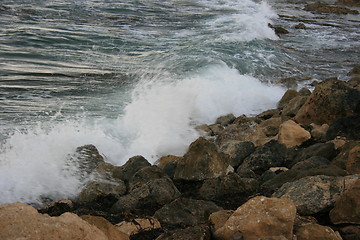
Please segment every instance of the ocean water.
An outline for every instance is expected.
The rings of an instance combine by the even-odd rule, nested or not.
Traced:
[[[293,77],[299,80],[299,87],[305,86],[311,81],[335,76],[347,81],[346,73],[354,63],[359,62],[359,18],[355,16],[326,16],[304,12],[297,2],[274,0],[268,2],[247,0],[236,1],[222,0],[154,0],[150,1],[72,0],[1,0],[0,8],[0,203],[19,201],[38,204],[45,198],[56,199],[76,197],[86,181],[77,176],[76,165],[70,165],[68,160],[77,147],[87,144],[94,144],[107,161],[122,166],[130,156],[142,155],[151,162],[155,162],[160,156],[171,154],[183,156],[189,144],[200,135],[193,127],[205,123],[213,123],[217,117],[227,113],[253,115],[274,107],[286,89],[275,82],[280,78]],[[280,24],[292,30],[289,35],[278,37],[267,23]],[[294,30],[292,26],[302,19],[307,19],[308,30]]]

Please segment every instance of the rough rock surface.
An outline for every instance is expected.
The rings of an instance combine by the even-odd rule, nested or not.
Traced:
[[[212,202],[208,201],[199,200],[183,198],[179,198],[170,203],[165,205],[154,214],[154,217],[159,220],[163,224],[178,225],[193,226],[207,221],[210,214],[214,212],[222,210],[222,209]]]
[[[301,145],[304,142],[311,138],[311,134],[306,130],[293,121],[292,120],[288,120],[280,125],[279,133],[278,138],[279,143],[283,144],[288,148]]]
[[[317,85],[315,89],[305,103],[298,112],[295,117],[295,121],[301,124],[308,125],[312,123],[316,124],[321,125],[325,123],[330,124],[339,118],[356,114],[359,109],[357,109],[359,105],[360,99],[360,93],[358,90],[348,87],[343,81],[335,80],[327,80]]]
[[[87,184],[79,195],[77,201],[78,203],[82,204],[87,203],[94,202],[101,199],[101,198],[105,198],[110,197],[110,198],[119,199],[120,197],[121,196],[125,194],[127,189],[125,183],[120,180],[117,180],[117,182],[101,181],[103,182],[97,181],[92,181]]]
[[[320,2],[316,2],[316,3],[309,4],[305,6],[304,10],[309,11],[311,11],[319,13],[325,13],[344,14],[358,14],[360,13],[356,10],[352,10],[344,7],[334,6],[329,5],[325,3]]]
[[[115,225],[116,229],[128,235],[129,236],[134,235],[140,232],[153,230],[156,229],[161,228],[161,226],[160,222],[156,219],[150,217],[148,218],[136,218],[131,220],[133,221],[123,221]]]
[[[292,202],[286,199],[267,198],[262,196],[254,197],[238,208],[225,223],[223,227],[219,228],[215,233],[216,239],[222,240],[231,239],[244,239],[248,240],[263,239],[271,237],[285,237],[285,239],[292,239],[293,226],[296,215],[296,207]]]
[[[212,229],[213,233],[214,232],[220,228],[223,227],[226,222],[234,212],[233,210],[223,210],[212,213],[209,217],[209,221],[211,225]]]
[[[353,186],[352,188],[348,190],[344,193],[341,196],[336,202],[334,207],[330,212],[330,217],[331,221],[335,224],[349,223],[354,224],[360,224],[360,181],[357,181]]]
[[[318,224],[306,224],[298,229],[295,233],[296,237],[297,240],[311,240],[315,239],[320,240],[342,240],[340,234],[329,227],[320,225]]]
[[[248,156],[255,151],[255,147],[253,143],[251,142],[245,142],[233,140],[229,140],[222,145],[220,147],[220,151],[224,153],[229,155],[229,159],[231,167],[236,167],[240,165],[247,156]]]
[[[159,236],[156,240],[190,240],[188,239],[195,240],[210,240],[211,238],[211,233],[209,227],[206,225],[199,225],[197,226],[191,226],[183,229],[179,229],[171,231],[167,233],[165,233]]]
[[[178,161],[176,167],[174,177],[175,180],[195,180],[199,181],[211,178],[214,178],[225,175],[234,169],[229,165],[229,159],[227,155],[218,151],[215,144],[201,137],[191,144],[187,153],[183,157],[182,159]]]
[[[357,146],[353,148],[349,151],[348,159],[346,163],[346,170],[351,174],[360,174],[360,145]]]
[[[31,206],[21,203],[15,203],[9,204],[0,205],[0,239],[8,240],[13,239],[42,240],[52,239],[56,240],[65,239],[101,240],[109,240],[104,233],[96,227],[83,220],[75,214],[69,213],[65,213],[58,217],[52,217],[40,214]]]
[[[108,240],[129,240],[129,239],[128,235],[123,232],[119,231],[115,226],[108,221],[102,217],[96,216],[84,215],[80,217],[90,224],[95,226],[99,229],[107,236]]]
[[[331,140],[338,136],[346,137],[346,139],[351,140],[360,140],[360,114],[355,114],[357,115],[340,118],[336,120],[330,125],[328,130],[326,134],[326,138],[327,140]],[[360,111],[360,105],[358,106],[359,110],[357,111]]]

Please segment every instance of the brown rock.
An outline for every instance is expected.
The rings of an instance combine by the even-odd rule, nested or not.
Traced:
[[[360,7],[360,1],[358,0],[338,0],[336,3],[336,4],[349,6],[356,7]]]
[[[207,225],[203,224],[204,225],[193,226],[182,229],[178,229],[168,232],[165,233],[159,236],[156,240],[190,240],[188,239],[195,240],[208,240],[212,239],[211,237],[211,233],[209,228]]]
[[[287,239],[292,239],[293,226],[296,215],[296,207],[292,202],[284,199],[268,198],[261,196],[253,198],[238,208],[226,222],[223,227],[219,228],[215,233],[216,239],[222,240],[231,239],[244,239],[248,240],[257,239],[265,239],[269,237],[284,237]]]
[[[357,181],[353,186],[352,188],[348,190],[344,193],[341,196],[336,202],[334,207],[330,212],[330,218],[332,222],[336,224],[349,223],[356,224],[360,224],[360,181]]]
[[[280,127],[278,139],[279,143],[283,144],[288,148],[301,145],[304,142],[311,138],[311,137],[310,133],[293,121],[292,120],[288,120],[280,125]]]
[[[181,160],[177,161],[177,165],[175,170],[174,179],[181,180],[195,180],[199,181],[211,178],[214,178],[225,175],[229,172],[233,171],[233,168],[229,164],[229,159],[227,155],[218,151],[215,144],[201,137],[191,144],[188,151]]]
[[[348,225],[350,226],[343,227],[339,229],[340,232],[343,239],[350,240],[359,240],[360,232],[360,226],[358,225]]]
[[[301,23],[298,24],[293,27],[296,29],[306,29],[306,28],[305,24]]]
[[[281,115],[281,119],[284,121],[288,119],[292,118],[296,115],[299,110],[304,104],[308,98],[308,96],[297,96],[295,97],[289,101],[289,103],[285,106],[283,108]]]
[[[317,2],[315,3],[306,5],[304,9],[304,10],[309,11],[320,13],[325,13],[344,14],[358,14],[360,13],[356,10],[352,10],[344,7],[335,6],[331,6],[327,4],[319,2]]]
[[[56,240],[65,239],[101,240],[108,240],[105,234],[99,229],[83,220],[75,214],[69,213],[65,213],[58,217],[52,217],[40,214],[31,206],[21,203],[14,203],[12,204],[8,204],[0,205],[0,239],[8,240],[13,239],[42,240],[52,239]]]
[[[349,87],[342,81],[330,79],[323,82],[319,84],[312,93],[305,103],[298,112],[295,117],[295,121],[301,124],[306,125],[313,123],[320,125],[326,123],[330,125],[334,121],[339,118],[356,114],[357,109],[356,109],[360,101],[360,92],[354,89]]]
[[[157,159],[156,165],[161,168],[163,169],[164,167],[170,163],[173,163],[179,160],[180,158],[181,160],[181,157],[172,155],[162,156],[158,161]]]
[[[280,115],[280,110],[278,109],[269,109],[271,110],[267,110],[257,115],[256,117],[261,119],[265,120],[269,119],[273,117],[279,117]]]
[[[329,129],[329,125],[328,124],[324,124],[320,126],[315,124],[311,124],[311,125],[313,129],[311,131],[311,135],[314,139],[319,140],[324,139],[326,135],[327,130]]]
[[[216,124],[219,124],[224,127],[232,123],[233,123],[236,118],[233,114],[227,114],[227,115],[219,117],[218,119],[217,117]]]
[[[296,90],[290,89],[286,91],[281,99],[278,104],[278,108],[281,109],[283,109],[289,102],[289,101],[295,97],[299,96],[300,95]]]
[[[209,216],[209,220],[212,227],[213,232],[214,232],[220,228],[223,227],[226,222],[234,212],[233,210],[222,210],[213,213]]]
[[[313,239],[320,240],[342,240],[342,239],[339,233],[333,230],[329,227],[316,224],[306,224],[298,229],[295,233],[296,237],[297,240],[315,240]]]
[[[105,218],[97,216],[84,215],[80,218],[92,225],[93,225],[99,229],[106,235],[109,240],[129,240],[129,239],[128,235],[120,231],[113,225],[108,221]]]
[[[349,153],[348,159],[346,163],[346,169],[349,173],[354,174],[360,174],[360,145],[351,149]]]
[[[148,231],[156,229],[161,228],[161,224],[160,223],[157,219],[148,217],[150,218],[136,218],[129,222],[130,221],[124,221],[119,223],[115,225],[117,230],[121,232],[126,234],[128,236],[134,235],[140,232],[144,231]]]
[[[222,145],[220,147],[220,151],[228,155],[229,156],[230,164],[232,167],[236,167],[240,165],[247,156],[248,156],[255,151],[255,145],[251,142],[245,142],[233,140],[229,140]]]

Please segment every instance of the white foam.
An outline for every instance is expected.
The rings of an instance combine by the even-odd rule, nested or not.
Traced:
[[[169,154],[180,155],[184,154],[189,144],[197,138],[198,134],[194,129],[194,125],[202,123],[212,123],[218,116],[230,113],[237,115],[245,114],[250,115],[275,106],[285,90],[262,83],[254,77],[241,75],[236,70],[223,65],[209,67],[191,76],[181,79],[174,79],[167,77],[163,79],[144,79],[135,89],[131,100],[124,110],[124,114],[115,121],[105,120],[99,120],[90,124],[87,120],[77,121],[49,122],[21,132],[17,131],[5,141],[1,148],[0,161],[0,203],[18,201],[39,203],[41,196],[56,199],[73,197],[79,193],[83,183],[75,173],[75,166],[67,166],[67,157],[79,146],[86,144],[94,144],[107,159],[114,164],[121,165],[130,157],[136,155],[142,155],[153,163],[160,156]]]

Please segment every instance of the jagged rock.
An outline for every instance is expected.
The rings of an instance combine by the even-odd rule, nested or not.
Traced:
[[[328,130],[326,134],[326,138],[327,140],[331,140],[338,136],[340,136],[344,137],[349,140],[360,140],[360,114],[357,114],[357,115],[340,118],[336,120],[330,125]],[[359,110],[356,111],[360,111],[360,105],[358,105]]]
[[[338,141],[340,141],[343,143],[341,147],[337,150],[341,152],[332,160],[332,164],[333,164],[343,169],[346,169],[346,164],[348,160],[350,150],[355,147],[358,146],[360,146],[360,141],[347,141],[340,139],[341,140],[337,139],[330,142]]]
[[[120,176],[115,174],[115,172],[117,172],[121,171],[121,167],[112,165],[112,164],[105,162],[98,164],[94,171],[100,178],[105,179],[110,181],[114,180],[114,178],[118,179],[123,180],[123,175]]]
[[[97,202],[101,201],[103,199],[113,199],[113,201],[120,198],[120,197],[126,193],[127,189],[125,183],[120,180],[115,181],[117,182],[103,181],[90,181],[84,188],[79,195],[77,199],[77,202],[81,204]]]
[[[240,165],[242,163],[245,158],[255,151],[255,147],[253,143],[251,142],[245,142],[233,140],[229,140],[222,145],[220,147],[220,151],[228,155],[229,155],[230,164],[232,167],[236,167]]]
[[[296,207],[292,202],[286,199],[267,198],[262,196],[254,197],[238,208],[225,223],[223,227],[219,228],[215,233],[215,237],[220,240],[233,239],[263,239],[271,237],[279,237],[276,239],[281,239],[280,237],[285,237],[285,239],[292,239],[293,226],[296,215]]]
[[[224,127],[232,123],[233,123],[236,118],[233,114],[228,114],[224,116],[222,116],[216,119],[216,124],[219,124]]]
[[[290,101],[291,100],[296,97],[300,95],[296,90],[290,89],[286,91],[280,100],[278,104],[278,108],[281,109],[283,109]]]
[[[320,126],[315,124],[310,124],[311,128],[312,126],[311,135],[314,139],[319,140],[325,139],[327,131],[328,131],[329,127],[329,125],[328,124],[324,124]]]
[[[99,229],[83,220],[73,213],[65,213],[58,217],[51,217],[45,214],[44,215],[37,212],[37,210],[30,206],[23,203],[14,203],[12,204],[8,204],[0,205],[0,239],[26,239],[30,240],[47,239],[73,239],[96,240],[108,240],[105,234]]]
[[[140,232],[149,231],[161,228],[161,224],[160,223],[157,219],[150,217],[146,218],[136,218],[131,221],[123,221],[115,225],[116,229],[128,235],[129,236],[137,234]]]
[[[295,90],[298,86],[298,80],[300,80],[294,77],[286,77],[288,78],[283,78],[278,81],[278,83],[282,84],[285,88],[290,89],[291,89]]]
[[[342,240],[342,239],[339,233],[334,231],[330,227],[324,226],[317,224],[306,224],[298,229],[295,233],[296,239],[301,240],[311,240],[315,239],[322,240]]]
[[[329,165],[330,163],[331,162],[327,159],[323,157],[315,156],[305,160],[297,163],[293,166],[292,167],[291,169],[295,169],[302,170],[312,169],[320,166]]]
[[[207,225],[203,224],[204,225],[193,226],[182,229],[178,229],[168,232],[165,233],[159,236],[156,240],[190,240],[188,239],[195,240],[210,240],[211,238],[211,233],[209,228]]]
[[[211,179],[205,180],[198,192],[200,198],[206,200],[211,200],[221,206],[225,204],[235,205],[235,208],[241,204],[241,199],[244,201],[249,196],[253,194],[258,189],[259,185],[258,181],[256,179],[242,178],[236,173],[230,173],[229,175],[223,176],[215,179]]]
[[[212,213],[209,217],[209,220],[212,230],[213,233],[220,228],[223,227],[226,222],[234,212],[233,210],[223,210]]]
[[[280,117],[274,117],[263,121],[257,125],[257,129],[260,134],[259,133],[260,138],[262,134],[263,138],[276,136],[278,134],[280,125],[281,125],[282,121]],[[255,142],[257,142],[256,140]]]
[[[215,144],[201,137],[191,144],[188,151],[181,160],[177,161],[176,169],[175,170],[174,179],[179,180],[194,180],[199,181],[211,178],[214,178],[225,175],[229,172],[233,171],[233,168],[229,164],[229,159],[227,155],[218,151]]]
[[[317,143],[310,146],[298,152],[292,163],[293,164],[289,163],[291,168],[294,164],[295,164],[302,161],[314,156],[323,157],[330,160],[334,158],[336,155],[336,151],[333,143],[331,142],[327,142],[329,143]]]
[[[133,175],[139,170],[143,168],[151,165],[144,157],[140,156],[135,156],[131,158],[120,168],[116,171],[115,170],[114,175],[117,175],[117,178],[123,179],[126,183],[130,180]]]
[[[165,204],[170,202],[175,199],[181,195],[180,193],[173,183],[170,178],[166,177],[155,179],[145,183],[133,185],[128,194],[119,198],[119,200],[112,206],[111,211],[115,213],[122,212],[128,210],[142,209],[151,213],[152,212],[158,209]]]
[[[74,209],[74,204],[71,200],[63,199],[64,200],[60,200],[52,202],[51,203],[40,208],[38,211],[43,214],[45,213],[51,216],[59,216],[64,213],[67,212],[69,212]]]
[[[311,134],[292,120],[288,120],[280,125],[279,133],[278,138],[279,143],[283,144],[288,148],[301,145],[304,142],[311,138]]]
[[[335,3],[337,4],[342,5],[344,5],[356,7],[360,7],[360,1],[356,0],[339,0]]]
[[[220,134],[224,129],[224,127],[219,124],[210,124],[212,125],[208,125],[208,126],[210,130],[210,136],[216,136]]]
[[[360,13],[356,10],[349,9],[344,7],[334,6],[329,5],[325,3],[320,2],[316,2],[316,3],[309,4],[305,6],[304,10],[309,11],[320,13],[325,13],[344,14],[358,14]]]
[[[347,180],[343,177],[334,177],[318,175],[319,176],[313,176],[305,177],[293,182],[286,183],[278,190],[272,195],[273,197],[284,198],[289,199],[295,203],[297,210],[300,215],[310,215],[328,210],[330,208],[334,205],[336,198],[340,194],[345,190],[343,186]]]
[[[261,119],[265,120],[269,119],[273,117],[279,117],[280,115],[280,110],[278,109],[269,109],[271,110],[267,110],[257,115],[256,117]]]
[[[284,145],[280,144],[276,141],[273,140],[263,146],[256,149],[254,153],[247,157],[244,161],[239,167],[240,170],[253,170],[256,174],[260,174],[267,170],[271,167],[283,166],[285,161],[286,153],[286,148]]]
[[[350,189],[343,193],[340,197],[336,202],[333,209],[331,210],[329,215],[332,222],[332,223],[337,224],[349,223],[352,224],[360,224],[360,181],[357,181]]]
[[[105,218],[97,216],[84,215],[80,218],[92,225],[93,225],[99,229],[106,235],[108,240],[129,240],[129,239],[128,235],[120,231],[113,225],[108,221]]]
[[[174,163],[180,159],[181,159],[181,157],[172,155],[166,155],[168,156],[164,156],[160,158],[160,159],[156,161],[156,165],[162,169],[164,169],[166,165],[168,165],[170,163]]]
[[[268,26],[273,29],[274,29],[275,33],[275,34],[279,35],[283,34],[287,34],[290,32],[284,28],[280,26],[273,26],[273,25],[269,23]]]
[[[298,24],[297,24],[293,27],[296,29],[306,29],[306,27],[304,23],[300,23]]]
[[[360,145],[351,149],[349,153],[347,162],[346,163],[346,169],[349,173],[354,174],[360,174]]]
[[[163,224],[193,226],[197,225],[201,223],[205,223],[208,219],[209,215],[214,212],[222,210],[222,209],[212,202],[208,201],[199,200],[184,198],[179,198],[164,206],[155,213],[154,216],[157,219]]]
[[[167,174],[160,168],[156,166],[149,166],[142,168],[139,170],[130,178],[129,183],[130,188],[136,184],[143,184],[152,180],[162,178],[167,176]]]
[[[360,235],[360,226],[358,225],[348,225],[350,226],[346,226],[339,229],[340,233],[344,240],[358,240]]]
[[[297,96],[293,98],[283,107],[281,114],[281,119],[284,121],[291,118],[295,117],[297,113],[307,100],[308,98],[308,96]]]
[[[360,95],[360,92],[355,89],[348,87],[345,82],[339,80],[329,79],[317,85],[315,89],[305,103],[298,112],[295,117],[295,121],[301,124],[306,125],[313,123],[320,125],[325,123],[329,124],[333,123],[336,119],[347,116],[353,115],[359,112]]]

